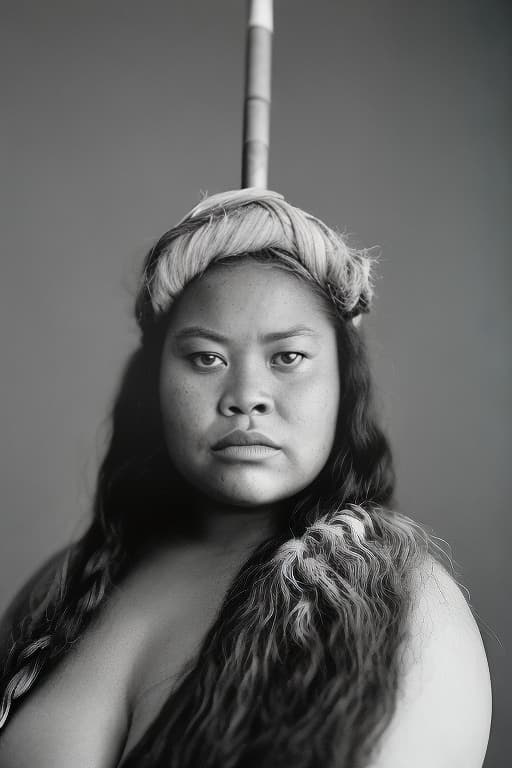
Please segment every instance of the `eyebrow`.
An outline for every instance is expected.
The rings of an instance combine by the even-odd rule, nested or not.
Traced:
[[[229,338],[213,330],[200,326],[190,326],[182,329],[174,334],[175,340],[180,341],[188,338],[199,337],[221,343],[229,342]],[[285,339],[298,336],[303,336],[318,337],[319,333],[304,325],[298,325],[282,331],[278,331],[258,336],[259,340],[266,343]]]

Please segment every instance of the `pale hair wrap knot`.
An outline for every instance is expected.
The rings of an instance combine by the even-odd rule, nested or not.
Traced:
[[[192,280],[200,276],[213,264],[236,263],[237,258],[247,256],[267,256],[320,289],[333,303],[338,314],[345,319],[352,319],[369,310],[373,293],[371,267],[376,258],[366,250],[357,250],[348,246],[343,236],[312,215],[288,203],[280,193],[260,188],[245,188],[240,190],[228,191],[206,197],[187,214],[177,225],[162,236],[148,255],[137,300],[137,318],[142,330],[169,311],[174,300]]]

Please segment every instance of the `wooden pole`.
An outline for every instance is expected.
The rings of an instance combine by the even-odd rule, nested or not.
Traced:
[[[268,168],[271,90],[271,62],[273,23],[273,0],[249,0],[249,10],[247,36],[244,111],[242,166],[242,188],[249,187],[267,188],[268,180]]]

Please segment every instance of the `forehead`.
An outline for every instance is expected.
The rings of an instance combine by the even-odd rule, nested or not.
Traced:
[[[273,264],[263,264],[251,259],[244,259],[239,264],[215,265],[209,268],[202,277],[189,284],[175,302],[170,315],[169,327],[177,331],[182,325],[195,324],[214,326],[216,330],[236,334],[251,335],[306,323],[319,332],[331,332],[333,325],[324,299],[304,280]]]

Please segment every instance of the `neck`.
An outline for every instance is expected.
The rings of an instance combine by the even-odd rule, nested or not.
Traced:
[[[250,552],[266,539],[278,532],[283,511],[283,505],[276,504],[253,507],[243,507],[226,504],[198,494],[194,506],[194,529],[191,536],[197,543],[218,554],[249,556]]]
[[[198,505],[198,539],[205,544],[216,550],[225,550],[252,549],[263,541],[277,532],[281,509],[277,504],[254,508],[248,508],[225,505],[208,499]]]
[[[222,503],[194,491],[180,505],[181,514],[179,519],[174,518],[172,522],[161,520],[162,527],[156,538],[162,544],[162,535],[170,543],[200,548],[209,551],[212,555],[247,559],[256,547],[268,538],[276,534],[282,529],[288,510],[286,503],[281,503],[251,507],[236,506]]]

